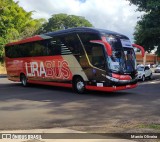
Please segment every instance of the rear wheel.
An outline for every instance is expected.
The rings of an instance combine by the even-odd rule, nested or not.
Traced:
[[[27,79],[25,75],[23,73],[20,78],[22,86],[26,87],[27,85]]]
[[[73,82],[73,87],[74,91],[80,94],[84,93],[85,91],[85,84],[84,80],[80,77],[76,77]]]
[[[149,77],[149,79],[152,79],[153,75],[152,77],[152,72]]]

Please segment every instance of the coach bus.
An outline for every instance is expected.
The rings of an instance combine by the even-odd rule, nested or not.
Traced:
[[[58,31],[35,36],[33,37],[10,43],[5,46],[5,59],[7,74],[9,80],[21,82],[23,86],[27,86],[29,84],[40,84],[58,86],[73,88],[75,92],[82,93],[86,90],[109,91],[109,92],[133,88],[137,86],[137,77],[136,62],[136,58],[133,46],[139,48],[142,52],[142,57],[144,54],[144,48],[136,44],[132,45],[128,37],[118,33],[106,30],[91,28],[82,28],[75,28]]]

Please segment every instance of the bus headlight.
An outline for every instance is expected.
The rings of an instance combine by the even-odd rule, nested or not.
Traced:
[[[114,82],[119,82],[119,79],[114,78],[109,76],[106,76],[106,78]]]

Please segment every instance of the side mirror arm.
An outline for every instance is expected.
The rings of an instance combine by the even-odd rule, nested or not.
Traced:
[[[143,47],[139,45],[135,44],[132,44],[132,46],[137,48],[141,50],[142,56],[143,57],[144,57],[145,51]]]
[[[106,49],[108,56],[111,56],[112,54],[112,49],[110,45],[107,41],[99,40],[92,40],[89,42],[94,43],[95,43],[103,45]]]

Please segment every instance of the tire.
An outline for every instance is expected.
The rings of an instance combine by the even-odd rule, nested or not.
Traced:
[[[73,88],[75,92],[79,94],[83,94],[85,91],[85,84],[84,80],[80,77],[76,77],[73,82]]]
[[[26,87],[28,85],[26,76],[23,74],[22,74],[20,78],[22,86]]]
[[[142,81],[145,81],[145,76],[143,74],[142,79]]]
[[[152,79],[153,75],[152,77],[152,72],[149,77],[149,79]]]

